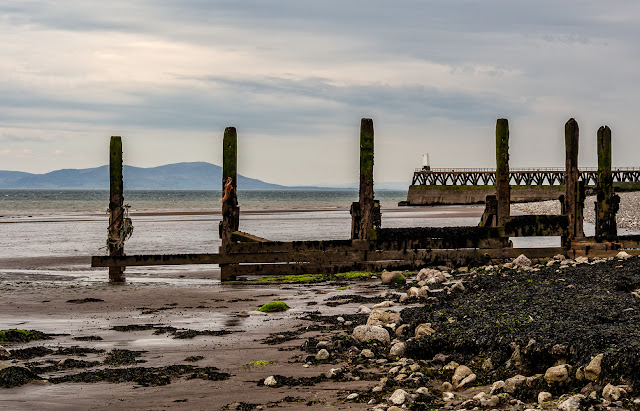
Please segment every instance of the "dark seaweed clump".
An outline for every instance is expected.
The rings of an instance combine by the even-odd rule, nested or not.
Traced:
[[[40,331],[34,330],[24,330],[12,329],[10,330],[0,330],[0,342],[7,342],[24,343],[35,340],[45,340],[52,339],[52,335],[44,333]]]
[[[110,365],[130,365],[145,361],[135,360],[141,355],[147,351],[135,351],[118,349],[114,349],[108,353],[104,363]]]
[[[197,378],[209,380],[224,380],[229,378],[230,374],[221,372],[215,367],[207,367],[199,368],[188,365],[172,365],[164,367],[138,367],[111,369],[106,369],[84,372],[76,374],[58,377],[50,378],[49,381],[54,384],[71,382],[80,383],[89,383],[105,381],[112,383],[135,382],[143,386],[159,386],[171,384],[171,379],[187,375],[187,379],[192,379]]]
[[[437,333],[408,342],[408,355],[414,358],[430,359],[437,353],[451,354],[453,360],[463,363],[470,361],[476,356],[491,357],[493,364],[505,364],[518,345],[524,370],[531,373],[543,373],[560,358],[575,366],[587,365],[593,355],[604,353],[602,380],[616,382],[628,377],[636,387],[640,381],[640,302],[629,292],[640,287],[640,259],[635,258],[624,261],[615,260],[592,265],[584,264],[559,270],[557,264],[537,271],[503,270],[499,273],[478,275],[465,282],[466,291],[443,296],[437,301],[418,308],[406,308],[401,314],[404,321],[414,327],[421,323],[431,323]],[[499,368],[493,378],[501,376]]]

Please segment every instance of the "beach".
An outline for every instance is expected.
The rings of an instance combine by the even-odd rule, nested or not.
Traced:
[[[13,409],[269,409],[388,409],[413,403],[430,408],[523,408],[527,405],[549,409],[579,393],[590,383],[596,405],[630,408],[636,398],[632,340],[638,335],[636,315],[638,300],[632,294],[640,285],[637,257],[584,261],[563,260],[535,261],[529,266],[438,267],[443,282],[427,284],[416,272],[404,272],[404,283],[383,284],[379,275],[363,273],[352,278],[329,276],[318,282],[221,283],[217,266],[128,267],[126,284],[109,285],[106,269],[90,269],[90,255],[104,254],[107,218],[102,212],[83,209],[69,211],[5,212],[0,220],[4,250],[0,260],[0,330],[27,330],[27,334],[6,336],[2,357],[0,408]],[[219,212],[192,208],[132,207],[134,235],[124,246],[128,253],[217,252]],[[350,218],[347,208],[322,206],[290,209],[261,207],[241,211],[241,230],[275,240],[347,239],[350,234]],[[476,225],[483,211],[483,206],[417,207],[387,207],[382,209],[384,227]],[[383,310],[388,318],[380,324],[389,337],[384,341],[356,341],[355,328],[372,322],[372,310]],[[575,370],[586,367],[597,354],[606,354],[601,380],[580,380]],[[563,362],[572,366],[566,383],[547,382],[544,376],[547,369]],[[477,381],[465,386],[448,387],[459,366],[471,368]],[[602,397],[605,384],[628,387],[618,401]],[[519,375],[529,378],[511,392],[493,385]],[[281,312],[263,313],[254,309],[273,301],[283,301],[290,308]],[[593,296],[605,299],[613,292],[612,303],[596,303],[601,315],[591,317]],[[554,400],[538,405],[538,392],[549,392]],[[424,323],[435,333],[415,335]],[[616,357],[627,367],[609,367]],[[626,356],[611,356],[616,348]],[[494,324],[487,318],[503,318]],[[599,343],[586,344],[585,337]]]

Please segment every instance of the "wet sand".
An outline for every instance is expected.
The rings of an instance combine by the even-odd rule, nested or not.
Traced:
[[[51,281],[16,276],[12,281],[4,277],[0,283],[4,297],[0,309],[0,328],[36,330],[57,335],[51,340],[6,345],[10,350],[42,346],[50,348],[79,346],[84,348],[142,350],[143,367],[159,367],[178,364],[191,364],[200,367],[213,366],[232,376],[224,381],[176,378],[169,385],[145,387],[130,382],[115,384],[109,382],[46,384],[36,382],[9,389],[1,389],[0,408],[15,409],[101,409],[115,406],[122,409],[162,409],[180,406],[192,409],[216,409],[239,401],[258,404],[279,403],[279,407],[295,409],[308,401],[338,408],[366,408],[365,404],[343,403],[349,389],[361,390],[373,385],[376,381],[355,381],[337,384],[328,382],[309,387],[273,388],[258,385],[258,381],[270,375],[284,375],[292,377],[311,377],[319,375],[338,365],[326,364],[305,368],[300,344],[309,336],[328,337],[332,332],[305,333],[290,341],[275,345],[266,345],[262,341],[271,334],[289,331],[312,323],[299,319],[306,312],[316,311],[318,304],[325,315],[355,312],[357,304],[328,307],[322,304],[323,300],[341,293],[353,293],[354,290],[339,291],[332,284],[292,286],[228,286],[215,282],[209,285],[184,284],[156,283],[132,283],[116,286],[103,283],[81,284],[74,279]],[[197,336],[192,339],[176,339],[166,334],[154,335],[153,330],[122,332],[112,330],[114,326],[141,324],[175,327],[182,330],[222,330],[232,332],[222,336]],[[252,309],[274,300],[284,300],[292,309],[282,313],[263,314]],[[372,280],[357,290],[364,295],[378,293],[378,281]],[[72,369],[39,376],[48,378],[85,371]],[[61,360],[62,356],[48,355],[30,361]],[[100,336],[100,341],[76,341],[75,337]],[[252,361],[271,361],[267,366],[249,366]],[[193,356],[205,357],[194,364],[184,360]],[[101,301],[78,303],[68,302],[87,298]],[[287,397],[296,397],[300,402],[290,403],[282,400]],[[101,356],[93,354],[83,360],[101,360]]]

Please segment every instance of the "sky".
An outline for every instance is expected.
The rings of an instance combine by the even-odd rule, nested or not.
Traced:
[[[573,117],[580,123],[580,167],[596,166],[596,130],[603,124],[612,128],[614,167],[640,166],[640,147],[635,133],[640,126],[640,3],[636,0],[440,0],[355,1],[255,0],[100,0],[2,0],[0,12],[0,169],[41,173],[64,168],[87,168],[108,164],[109,136],[122,135],[125,164],[144,167],[199,160],[221,165],[223,128],[234,125],[238,132],[238,171],[243,175],[285,185],[339,185],[357,182],[360,118],[373,118],[375,131],[375,181],[387,182],[410,181],[415,167],[422,167],[422,155],[429,152],[432,168],[495,167],[495,124],[498,117],[510,120],[510,167],[564,167],[564,122]]]

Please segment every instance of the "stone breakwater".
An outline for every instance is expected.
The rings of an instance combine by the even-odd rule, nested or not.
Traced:
[[[626,228],[632,230],[640,230],[640,192],[625,192],[617,194],[620,196],[620,209],[617,215],[617,226],[620,228]],[[559,215],[561,210],[560,202],[555,200],[541,202],[512,204],[510,208],[530,214],[548,214]],[[596,196],[588,196],[585,201],[584,217],[585,222],[595,224],[595,208],[594,204],[596,200]]]

